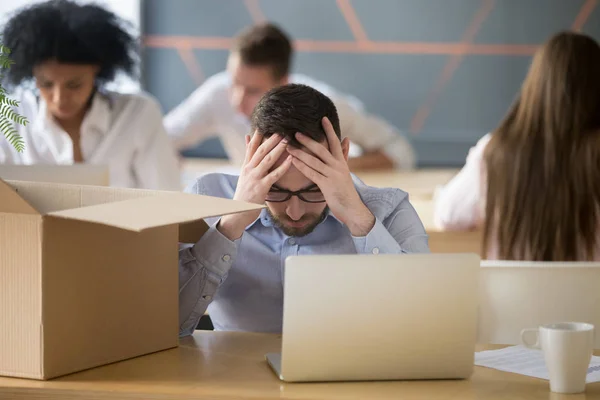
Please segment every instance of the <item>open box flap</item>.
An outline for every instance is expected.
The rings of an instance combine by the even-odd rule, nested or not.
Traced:
[[[51,217],[63,218],[95,223],[106,225],[137,232],[147,229],[162,226],[192,222],[205,218],[241,212],[245,211],[262,209],[264,206],[214,197],[181,193],[170,193],[168,194],[95,205],[91,206],[48,213]]]
[[[18,191],[8,183],[1,179],[0,180],[0,212],[22,214],[31,214],[38,215],[40,214],[35,208],[19,195]]]

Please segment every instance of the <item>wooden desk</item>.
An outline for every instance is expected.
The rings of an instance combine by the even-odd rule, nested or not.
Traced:
[[[165,399],[169,398],[186,399],[373,399],[426,399],[431,400],[454,399],[468,400],[473,399],[542,399],[546,400],[600,398],[600,383],[588,385],[586,394],[577,396],[563,396],[551,394],[546,381],[479,367],[475,367],[475,372],[469,380],[372,382],[299,384],[287,384],[279,381],[264,360],[264,353],[280,350],[280,336],[261,334],[213,332],[198,332],[192,337],[183,339],[179,348],[150,355],[44,382],[16,379],[0,378],[0,399],[122,399]]]
[[[447,231],[428,231],[429,239],[429,248],[432,253],[473,253],[481,255],[482,232],[478,231],[453,232]]]
[[[412,198],[411,202],[422,222],[429,236],[429,246],[432,253],[474,253],[481,254],[482,231],[441,231],[436,228],[434,224],[434,204],[432,199]]]
[[[409,193],[411,200],[416,199],[431,199],[436,188],[437,187],[445,184],[453,178],[459,170],[455,169],[418,169],[413,171],[391,171],[369,172],[356,172],[355,175],[368,185],[376,187],[390,187],[399,188]]]

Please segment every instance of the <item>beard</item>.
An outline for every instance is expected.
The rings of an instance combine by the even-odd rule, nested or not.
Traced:
[[[305,214],[301,219],[296,221],[292,220],[285,214],[279,215],[274,215],[267,207],[267,211],[275,226],[282,230],[287,236],[301,237],[310,233],[323,221],[328,211],[328,207],[326,207],[321,214]],[[297,227],[289,226],[288,223],[299,223],[297,222],[306,223],[303,227]]]

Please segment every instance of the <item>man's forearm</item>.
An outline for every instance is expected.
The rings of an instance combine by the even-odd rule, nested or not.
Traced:
[[[405,252],[396,240],[380,221],[377,218],[372,228],[366,235],[358,237],[353,235],[353,240],[358,254],[399,254]]]
[[[179,315],[180,337],[191,334],[214,297],[219,287],[225,279],[237,255],[237,244],[224,237],[213,225],[194,246],[181,249],[179,253]]]
[[[252,223],[259,215],[254,210],[241,213],[228,215],[221,217],[221,218],[216,226],[219,232],[231,241],[235,241],[241,237],[246,227]]]
[[[363,205],[361,208],[357,208],[352,219],[348,221],[347,226],[350,231],[352,236],[356,237],[360,237],[365,236],[371,231],[376,221],[375,217],[367,207]]]

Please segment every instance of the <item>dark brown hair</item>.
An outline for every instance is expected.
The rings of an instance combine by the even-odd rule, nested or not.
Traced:
[[[536,52],[518,98],[503,121],[493,134],[484,152],[487,186],[483,249],[483,254],[487,254],[492,240],[497,246],[499,259],[543,261],[583,261],[592,259],[598,245],[600,209],[600,46],[587,35],[570,32],[563,32],[554,36]]]
[[[300,132],[319,142],[327,140],[326,134],[322,126],[322,118],[327,117],[335,130],[337,137],[341,138],[340,124],[337,110],[333,102],[325,95],[309,86],[298,84],[289,84],[270,89],[261,99],[255,108],[251,119],[252,123],[252,132],[256,131],[268,137],[276,133],[280,134],[289,140],[291,145],[301,147],[294,136],[296,132]]]
[[[267,66],[272,68],[273,75],[275,79],[280,79],[288,75],[292,59],[292,46],[289,37],[277,26],[271,23],[264,23],[250,27],[238,35],[234,42],[232,51],[240,55],[242,63],[251,66]]]

